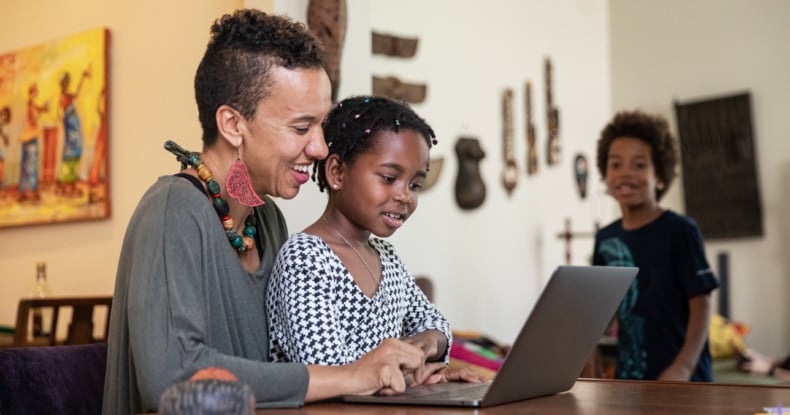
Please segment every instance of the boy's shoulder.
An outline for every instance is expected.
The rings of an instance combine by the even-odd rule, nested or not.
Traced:
[[[600,229],[596,233],[596,237],[609,236],[618,233],[622,231],[622,219],[617,219]]]
[[[695,220],[688,216],[674,212],[674,211],[667,209],[661,216],[659,219],[662,223],[663,226],[669,226],[675,229],[685,231],[697,231],[698,227]]]
[[[658,226],[665,228],[687,230],[695,230],[699,228],[693,218],[675,212],[671,210],[667,209],[657,218],[652,222],[646,225],[643,229],[654,226]],[[621,218],[615,220],[606,226],[598,230],[597,235],[609,235],[623,231]]]

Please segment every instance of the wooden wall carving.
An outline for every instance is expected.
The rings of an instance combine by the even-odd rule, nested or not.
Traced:
[[[714,239],[761,236],[763,232],[762,209],[752,120],[751,97],[748,92],[739,94],[674,104],[682,159],[686,213],[695,219],[705,239]]]

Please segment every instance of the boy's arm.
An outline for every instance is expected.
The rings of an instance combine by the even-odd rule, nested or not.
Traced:
[[[689,301],[689,319],[684,342],[680,351],[673,361],[671,365],[664,370],[660,375],[657,380],[664,381],[689,381],[697,364],[699,356],[704,346],[707,335],[710,312],[710,301],[709,294],[703,294],[692,297]]]

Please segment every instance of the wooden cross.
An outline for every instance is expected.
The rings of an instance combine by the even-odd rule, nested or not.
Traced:
[[[594,232],[572,232],[571,227],[571,222],[570,218],[565,218],[565,230],[557,234],[557,237],[565,240],[565,261],[567,265],[571,265],[571,242],[574,237],[594,237],[598,230],[598,223],[596,222]]]

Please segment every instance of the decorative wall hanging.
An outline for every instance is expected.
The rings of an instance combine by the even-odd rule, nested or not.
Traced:
[[[373,95],[384,96],[398,100],[404,101],[410,103],[420,103],[425,101],[427,86],[423,84],[409,83],[403,82],[394,76],[386,77],[382,77],[372,76],[372,87]]]
[[[458,164],[459,168],[455,186],[455,193],[457,204],[463,209],[469,210],[477,208],[484,202],[486,193],[486,188],[480,174],[479,166],[479,162],[485,157],[485,153],[481,147],[478,138],[460,137],[456,143],[455,148],[455,152],[458,158]]]
[[[418,38],[409,38],[380,33],[373,31],[371,40],[372,50],[372,54],[377,54],[395,57],[410,58],[415,55],[418,44]]]
[[[0,160],[0,227],[100,219],[110,217],[108,106],[108,68],[109,30],[97,28],[28,48],[0,55],[0,134],[2,141]]]
[[[587,189],[588,172],[589,168],[587,158],[582,154],[576,154],[574,161],[574,175],[577,191],[581,199],[586,199]]]
[[[425,100],[427,88],[425,84],[405,82],[394,76],[381,77],[373,75],[372,80],[372,87],[373,95],[383,96],[410,103],[420,103]],[[415,55],[418,44],[418,38],[409,38],[380,33],[373,31],[371,40],[372,48],[372,53],[382,55],[401,58],[410,58]]]
[[[704,238],[711,239],[758,236],[763,235],[762,210],[752,125],[751,98],[749,92],[733,95],[674,104],[681,148],[686,213],[697,221]]]
[[[345,0],[309,0],[307,15],[307,23],[310,30],[322,43],[326,52],[325,67],[331,83],[332,101],[336,103],[341,79],[341,61],[347,23],[347,8]]]
[[[513,133],[514,133],[513,120],[513,110],[512,106],[513,96],[513,91],[509,88],[503,91],[501,104],[502,110],[502,139],[503,157],[504,165],[502,175],[502,183],[509,197],[517,184],[518,172],[515,156]]]
[[[570,218],[565,218],[565,229],[556,235],[556,237],[565,241],[565,264],[569,266],[572,262],[572,240],[577,237],[588,238],[596,237],[595,235],[599,229],[599,224],[595,223],[593,232],[576,232],[572,231]]]
[[[526,122],[527,155],[526,159],[527,171],[527,175],[533,175],[537,173],[538,169],[538,159],[536,143],[536,130],[533,123],[532,108],[531,81],[527,81],[525,87],[525,100]]]
[[[441,174],[443,166],[444,158],[442,157],[431,157],[428,171],[425,179],[423,183],[421,191],[423,192],[428,190],[434,186]]]
[[[554,106],[552,87],[553,89],[552,66],[550,59],[546,57],[544,66],[545,76],[547,128],[548,126],[547,137],[547,165],[551,166],[559,162],[561,152],[561,148],[559,140],[559,112],[558,108]]]

